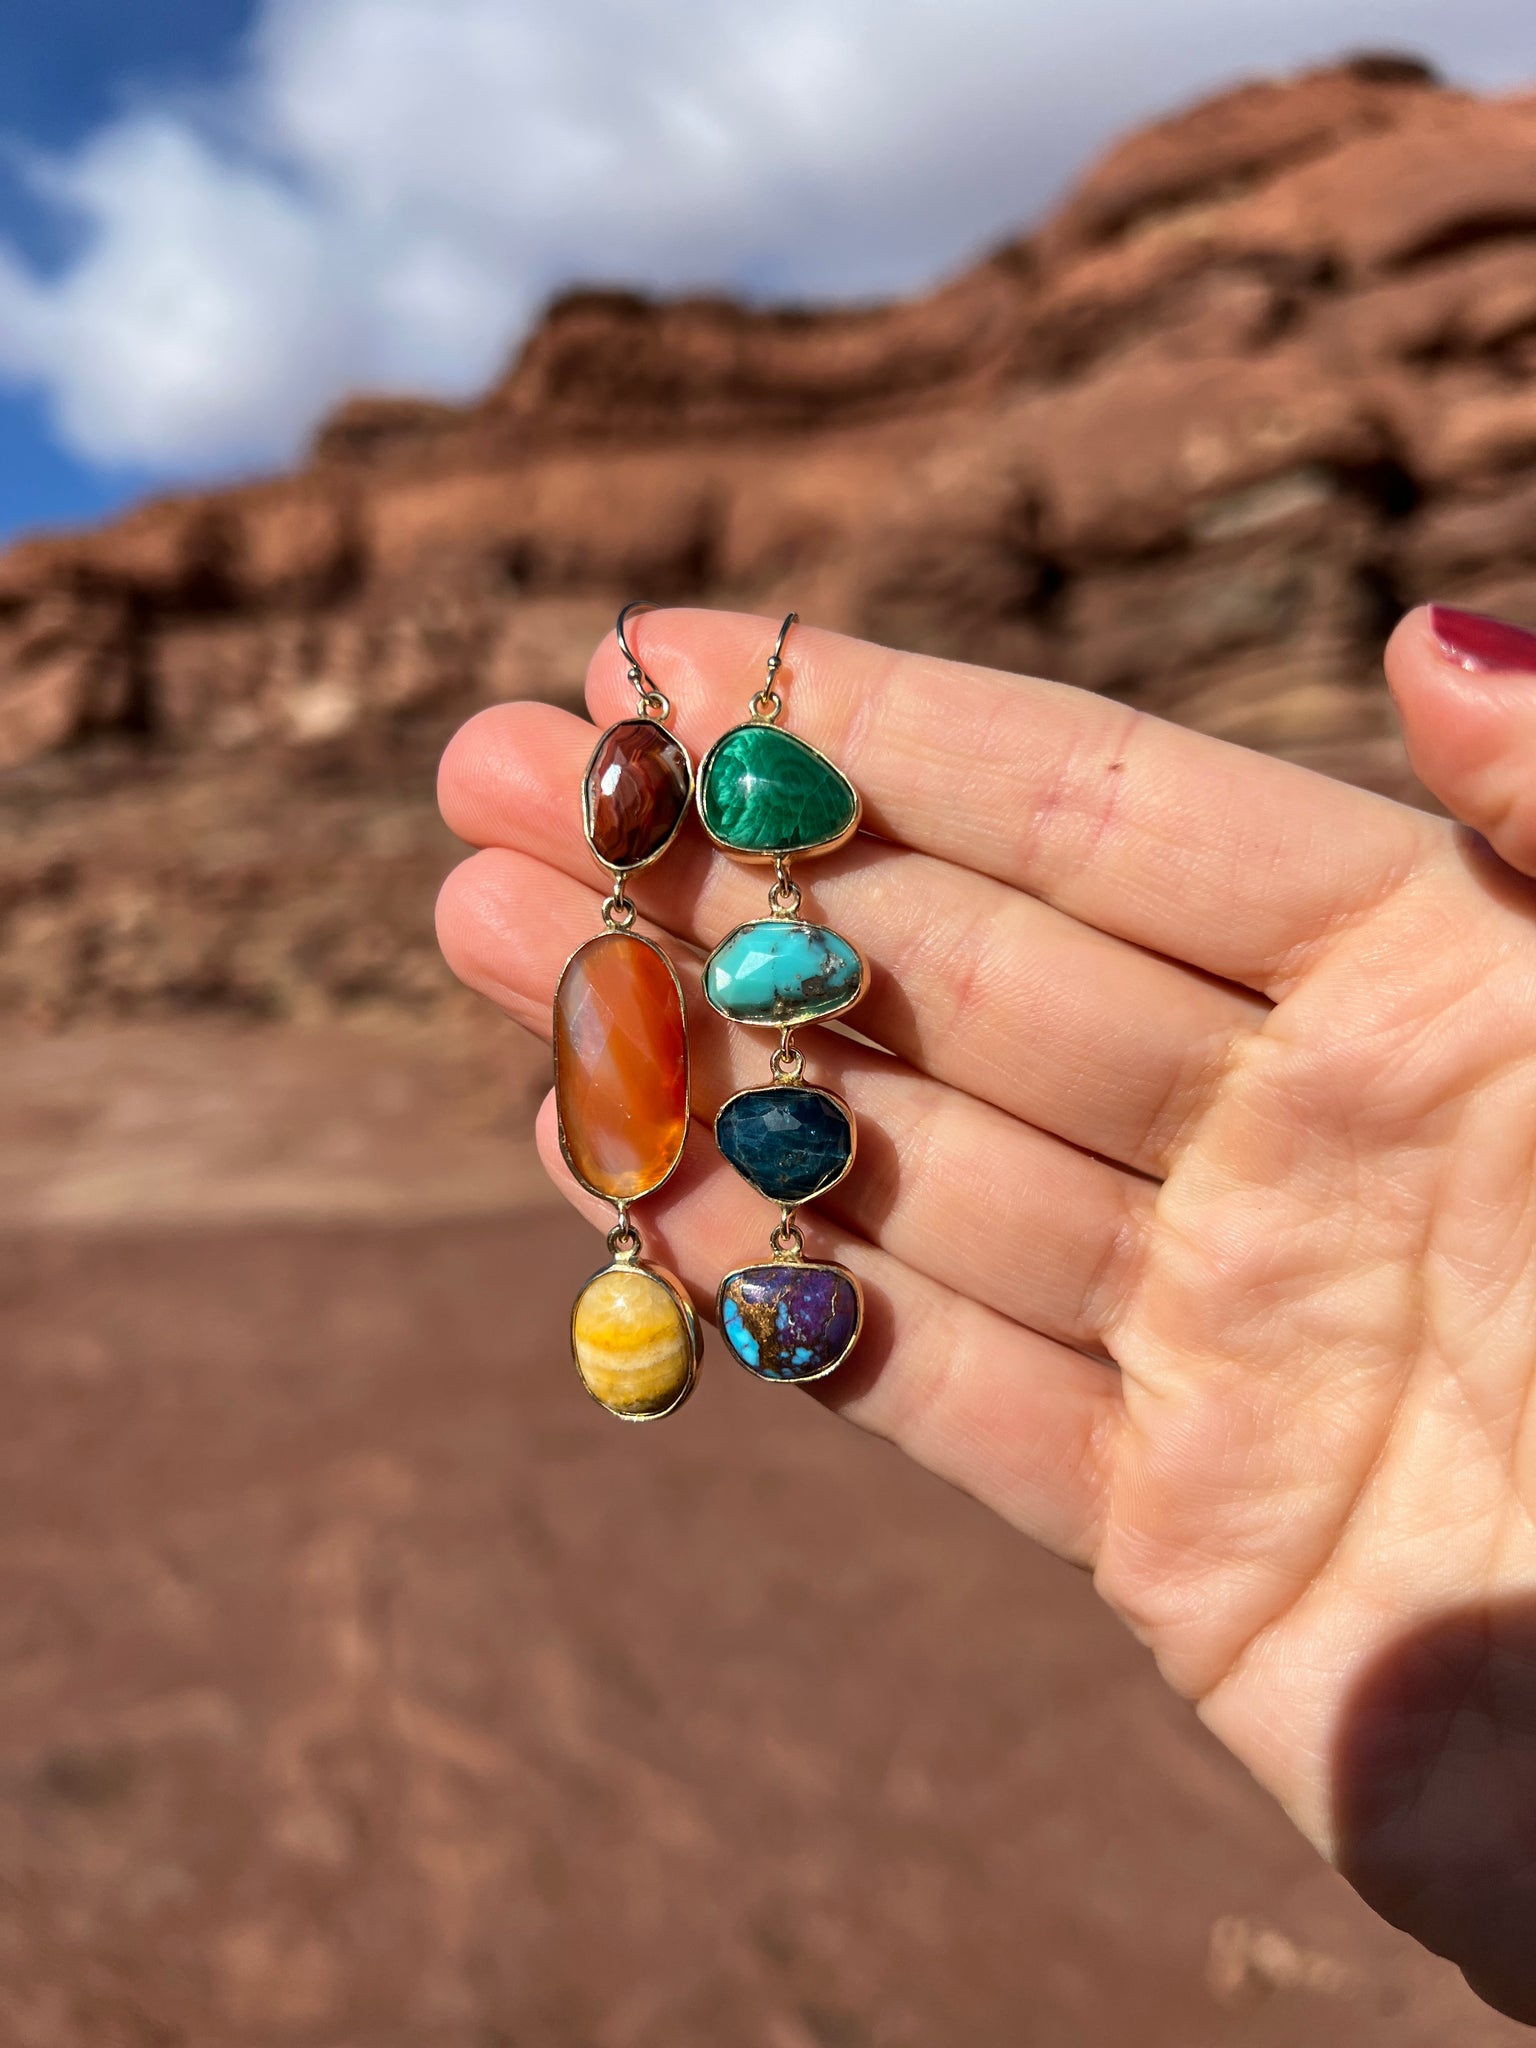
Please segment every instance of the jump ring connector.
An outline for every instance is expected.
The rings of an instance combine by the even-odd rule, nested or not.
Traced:
[[[781,1221],[770,1236],[770,1246],[776,1257],[784,1262],[797,1263],[804,1257],[804,1235],[794,1222],[792,1209],[785,1207],[782,1212]]]
[[[629,1264],[637,1259],[642,1248],[642,1243],[638,1232],[626,1216],[607,1233],[606,1243],[611,1257],[621,1263]]]
[[[775,859],[776,879],[769,892],[769,905],[771,913],[776,917],[793,919],[798,915],[802,900],[802,892],[791,876],[784,857],[780,856]]]
[[[605,928],[611,931],[628,932],[634,924],[637,914],[637,905],[624,894],[622,881],[616,881],[613,894],[603,902],[602,915]]]
[[[770,1067],[773,1078],[780,1083],[795,1083],[802,1078],[804,1067],[804,1054],[793,1044],[793,1031],[787,1027],[782,1033],[781,1044],[771,1055]]]

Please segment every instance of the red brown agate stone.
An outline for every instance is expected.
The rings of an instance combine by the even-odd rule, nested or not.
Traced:
[[[691,794],[692,772],[689,757],[679,741],[654,719],[637,718],[616,724],[603,734],[588,765],[584,790],[587,831],[598,858],[612,869],[633,869],[651,860],[663,850],[680,825]]]

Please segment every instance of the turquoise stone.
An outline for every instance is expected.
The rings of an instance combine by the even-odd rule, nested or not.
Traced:
[[[824,926],[797,920],[766,919],[739,926],[710,955],[704,971],[704,991],[711,1006],[733,1021],[783,1028],[829,1018],[850,1008],[864,993],[864,967],[859,955],[846,939]]]
[[[721,1154],[759,1193],[777,1204],[792,1206],[809,1201],[840,1181],[849,1169],[855,1148],[852,1115],[837,1096],[806,1084],[761,1087],[730,1098],[716,1118],[715,1135]]]
[[[837,842],[857,822],[858,797],[848,780],[813,747],[791,734],[764,724],[745,724],[726,733],[709,752],[699,775],[699,808],[708,831],[733,852],[757,856],[803,853]]]

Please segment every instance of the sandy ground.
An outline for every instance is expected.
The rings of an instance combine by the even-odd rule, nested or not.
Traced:
[[[689,1409],[654,1431],[616,1426],[582,1397],[564,1350],[568,1298],[599,1248],[545,1191],[525,1137],[544,1062],[510,1033],[466,1051],[397,1038],[159,1029],[10,1046],[0,1087],[0,1307],[7,1421],[0,1443],[0,2043],[16,2048],[962,2048],[1292,2048],[1468,2048],[1531,2037],[1485,2013],[1452,1973],[1372,1918],[1178,1704],[1081,1578],[793,1391],[759,1386],[715,1356]]]

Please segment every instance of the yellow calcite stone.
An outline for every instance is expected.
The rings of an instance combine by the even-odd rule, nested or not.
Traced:
[[[631,1265],[612,1267],[596,1275],[579,1294],[572,1314],[572,1346],[581,1380],[596,1400],[618,1417],[638,1420],[659,1416],[677,1405],[691,1388],[696,1362],[696,1344],[690,1317],[670,1285],[651,1271]]]

